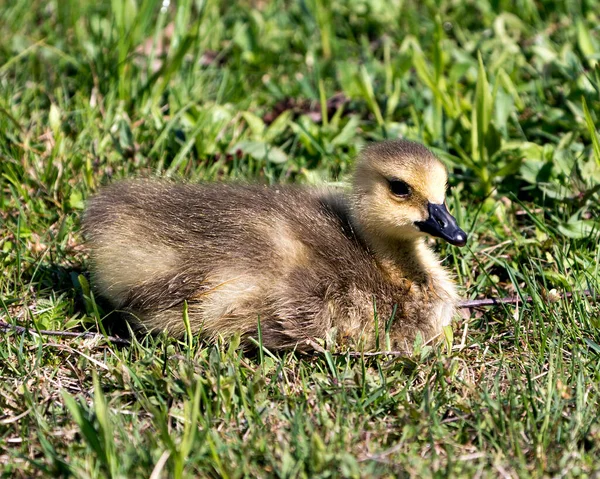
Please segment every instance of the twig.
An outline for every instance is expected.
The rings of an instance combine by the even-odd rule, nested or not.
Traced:
[[[464,309],[468,309],[480,307],[494,306],[504,304],[516,304],[525,302],[529,303],[533,302],[534,298],[530,296],[523,299],[517,296],[518,297],[498,298],[488,298],[473,300],[469,300],[461,302],[458,307]],[[562,295],[557,294],[549,301],[553,302],[559,299],[572,297],[575,294],[580,294],[584,296],[589,297],[593,295],[592,291],[589,290],[585,290],[580,293],[576,293],[568,292]]]
[[[37,330],[0,321],[0,331],[14,331],[18,333],[28,333],[34,335],[38,334],[40,335],[73,338],[101,338],[112,343],[124,345],[131,345],[131,341],[126,339],[112,336],[106,336],[100,333],[88,332],[80,333],[64,331],[48,330]],[[530,296],[523,299],[519,297],[497,298],[488,298],[473,300],[469,300],[461,302],[458,307],[462,309],[469,309],[481,307],[495,306],[503,304],[517,304],[523,302],[531,303],[534,299]],[[366,357],[389,356],[399,357],[408,355],[403,351],[390,351],[368,352],[348,351],[340,354],[352,357]],[[580,293],[576,293],[568,292],[562,295],[557,294],[552,300],[553,301],[563,298],[569,298],[577,294],[589,297],[596,295],[591,290],[585,290]],[[305,343],[318,352],[322,353],[326,350],[312,340],[308,339]]]
[[[368,352],[350,351],[335,353],[339,356],[360,357],[369,357],[386,356],[403,357],[407,357],[410,355],[405,351],[397,351],[391,350],[393,351],[382,351]]]
[[[64,331],[46,330],[37,330],[21,326],[13,325],[0,321],[0,331],[14,331],[18,333],[28,333],[34,335],[38,334],[48,336],[52,336],[74,338],[101,338],[116,344],[129,345],[132,343],[127,339],[110,336],[104,336],[103,334],[91,332],[80,333]]]
[[[469,309],[473,308],[480,307],[494,306],[504,304],[514,304],[526,302],[528,303],[533,301],[533,298],[529,296],[524,300],[517,296],[518,297],[496,298],[488,298],[472,300],[467,300],[459,303],[459,308],[465,309]]]

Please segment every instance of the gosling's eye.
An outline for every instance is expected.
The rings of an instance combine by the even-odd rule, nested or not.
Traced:
[[[395,196],[402,197],[407,197],[410,193],[410,186],[405,182],[401,180],[397,180],[391,179],[393,180],[389,180],[389,184],[390,190]]]

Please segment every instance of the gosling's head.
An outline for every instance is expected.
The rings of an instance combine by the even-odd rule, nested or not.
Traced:
[[[424,234],[439,237],[456,246],[465,246],[467,234],[458,227],[456,220],[448,211],[445,202],[445,197],[447,186],[447,171],[443,164],[426,148],[422,145],[404,140],[393,140],[376,143],[364,150],[356,165],[353,182],[354,188],[354,211],[360,227],[370,234],[386,240],[399,240],[415,238]]]

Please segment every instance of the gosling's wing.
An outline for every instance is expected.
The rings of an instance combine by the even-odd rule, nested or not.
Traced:
[[[91,252],[93,281],[98,291],[116,306],[142,310],[159,307],[168,307],[193,298],[219,286],[219,291],[229,290],[241,282],[246,285],[254,281],[251,273],[268,269],[274,259],[272,239],[266,234],[269,224],[275,221],[275,231],[280,217],[296,212],[298,207],[289,205],[290,195],[284,194],[278,197],[277,192],[260,186],[215,184],[209,185],[178,184],[166,181],[147,180],[120,181],[104,188],[89,201],[83,220],[83,230]]]
[[[153,181],[120,182],[103,189],[89,201],[83,220],[83,230],[91,253],[93,280],[96,289],[116,307],[131,307],[137,309],[167,305],[185,299],[196,291],[201,285],[206,272],[199,268],[195,268],[195,275],[188,274],[190,265],[181,246],[181,234],[185,221],[169,199],[172,184]]]

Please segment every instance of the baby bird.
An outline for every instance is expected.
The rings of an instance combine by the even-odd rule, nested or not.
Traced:
[[[403,139],[376,143],[365,149],[356,163],[351,192],[283,185],[271,187],[245,184],[182,184],[161,180],[135,180],[118,182],[101,190],[88,204],[82,226],[91,251],[93,286],[117,309],[127,312],[132,324],[144,330],[182,336],[186,330],[182,312],[187,302],[190,328],[209,340],[240,334],[242,338],[256,337],[260,320],[263,345],[271,349],[311,350],[319,340],[332,339],[356,348],[374,348],[378,328],[381,339],[387,332],[392,348],[409,353],[418,334],[425,341],[434,341],[451,321],[458,298],[454,282],[425,241],[425,233],[462,247],[467,238],[444,204],[448,173],[440,161],[424,146]]]

